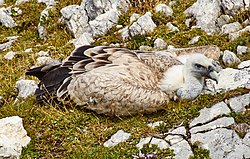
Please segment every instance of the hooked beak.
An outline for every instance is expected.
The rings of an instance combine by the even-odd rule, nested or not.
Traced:
[[[209,75],[209,79],[210,77],[212,80],[216,81],[216,84],[218,84],[218,79],[219,81],[218,75],[216,71],[213,71],[208,74]]]

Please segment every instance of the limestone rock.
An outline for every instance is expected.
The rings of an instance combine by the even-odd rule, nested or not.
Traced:
[[[16,83],[16,86],[19,92],[18,93],[17,100],[18,98],[22,98],[26,99],[28,96],[36,94],[35,93],[35,91],[38,87],[35,81],[33,80],[28,80],[20,79],[22,80],[18,80]]]
[[[152,51],[154,49],[150,46],[145,46],[143,45],[139,47],[139,50],[142,51]]]
[[[38,57],[36,61],[36,64],[34,65],[39,66],[49,64],[59,64],[60,62],[58,60],[50,58],[52,57],[47,57],[41,56],[43,57]]]
[[[49,56],[49,51],[40,51],[36,54],[40,57],[44,57]]]
[[[131,134],[129,133],[124,132],[123,130],[121,130],[117,131],[114,135],[112,135],[110,139],[104,143],[104,146],[107,147],[111,147],[116,145],[122,142],[124,142],[129,138]]]
[[[22,3],[28,2],[30,0],[17,0],[15,3],[15,5],[20,5]]]
[[[216,20],[217,26],[221,28],[222,26],[229,23],[231,18],[230,17],[229,15],[223,15],[225,14],[222,15]]]
[[[154,49],[160,49],[158,50],[163,49],[167,47],[167,43],[162,39],[161,38],[157,38],[154,42]]]
[[[175,154],[174,158],[177,159],[188,159],[192,156],[193,156],[192,148],[191,147],[187,141],[185,140],[183,140],[179,142],[169,147],[169,148],[174,150],[174,154]]]
[[[237,54],[243,54],[247,53],[248,49],[248,47],[246,46],[242,46],[238,45],[237,48]]]
[[[238,69],[250,68],[250,60],[246,60],[248,61],[244,61],[242,62],[238,65]]]
[[[215,85],[215,88],[218,93],[227,92],[225,91],[233,90],[237,88],[250,88],[250,72],[246,70],[239,70],[230,68],[226,68],[219,72],[219,80],[217,85]]]
[[[237,97],[231,98],[230,98],[228,102],[232,110],[236,112],[241,112],[246,110],[245,106],[246,108],[246,106],[250,106],[250,93],[248,93]]]
[[[223,54],[223,55],[222,59],[224,64],[227,66],[229,66],[240,63],[240,59],[232,52],[228,50],[225,50]]]
[[[44,3],[48,6],[53,6],[57,3],[56,2],[55,0],[38,0],[38,3]]]
[[[0,44],[0,50],[4,50],[10,48],[13,42],[15,42],[17,40],[18,36],[10,36],[12,37],[7,37],[8,41],[2,44]]]
[[[234,122],[234,118],[230,117],[223,117],[204,125],[194,127],[191,129],[190,130],[191,134],[193,134],[201,132],[213,130],[219,128],[227,127],[232,125],[236,122]]]
[[[153,31],[155,29],[156,25],[153,21],[152,18],[152,14],[149,12],[147,12],[142,16],[135,22],[129,27],[129,31],[132,37],[133,36],[138,35],[142,35]]]
[[[4,8],[0,8],[0,24],[1,24],[6,27],[11,28],[12,28],[18,25],[16,23],[11,16],[7,14],[7,10]]]
[[[229,15],[233,16],[235,15],[241,11],[248,10],[250,9],[250,4],[249,6],[250,1],[248,0],[222,0],[221,6],[222,6],[224,12]]]
[[[171,22],[169,22],[165,25],[172,31],[170,32],[178,32],[179,31],[178,27],[174,26]]]
[[[130,23],[132,23],[138,19],[138,17],[139,19],[141,15],[136,13],[133,13],[130,18]]]
[[[221,9],[220,8],[221,2],[217,0],[212,1],[210,0],[197,0],[195,3],[184,12],[185,13],[187,17],[193,17],[197,20],[195,28],[200,28],[206,32],[206,33],[211,34],[217,32],[217,28],[215,23],[217,18],[220,16]]]
[[[173,130],[172,130],[167,133],[168,134],[165,139],[167,141],[169,141],[167,142],[171,144],[169,145],[173,145],[178,143],[182,141],[182,139],[183,141],[185,136],[186,138],[186,133],[187,133],[185,128],[186,127],[182,126],[177,128]]]
[[[14,57],[16,53],[16,52],[11,51],[7,53],[4,57],[4,58],[8,60],[12,60]]]
[[[214,105],[210,108],[204,108],[199,111],[200,113],[200,115],[198,117],[194,118],[190,124],[190,127],[192,127],[198,124],[203,124],[208,122],[217,117],[221,115],[225,115],[230,113],[231,112],[230,110],[224,102],[220,102]]]
[[[240,23],[238,22],[233,22],[235,23],[225,24],[221,27],[221,33],[223,34],[227,34],[235,32],[240,30],[241,28],[242,30],[242,27]]]
[[[4,5],[4,0],[0,0],[0,6]]]
[[[167,124],[162,121],[156,121],[158,122],[150,123],[146,126],[153,128],[154,129],[156,127],[160,127],[158,126],[163,125]]]
[[[214,130],[203,133],[192,134],[191,137],[191,141],[192,143],[199,142],[201,147],[210,151],[210,157],[213,159],[219,159],[217,158],[224,159],[233,158],[237,159],[244,158],[249,156],[250,148],[246,145],[244,143],[240,138],[235,131],[226,129],[224,128],[219,128]]]
[[[143,147],[143,145],[148,144],[158,145],[156,146],[161,149],[165,149],[169,148],[169,145],[165,140],[153,137],[147,137],[145,138],[141,138],[139,142],[136,146],[137,147],[140,149],[144,148]]]
[[[172,8],[168,6],[165,4],[159,4],[155,7],[155,11],[158,12],[160,12],[164,14],[168,17],[168,16],[172,16],[173,12]]]
[[[73,43],[76,48],[84,45],[92,45],[90,44],[94,42],[94,40],[92,34],[88,33],[84,33],[82,34],[81,34],[79,38],[73,40]]]
[[[22,118],[21,118],[17,116],[11,116],[13,117],[9,117],[0,119],[0,128],[1,126],[0,133],[0,158],[19,158],[21,154],[22,148],[23,147],[27,146],[31,139],[27,135],[27,133],[23,126]]]
[[[197,43],[200,37],[201,36],[196,36],[192,38],[188,43],[189,45],[193,45],[193,44]]]
[[[41,39],[46,39],[47,33],[46,25],[45,25],[47,21],[49,16],[49,12],[53,7],[54,6],[50,5],[48,6],[41,12],[39,20],[38,29],[38,34]],[[49,1],[48,2],[49,4]]]
[[[246,26],[246,27],[236,32],[232,33],[229,34],[229,38],[231,42],[232,41],[236,39],[242,35],[242,34],[246,32],[250,32],[250,26]]]
[[[127,25],[125,28],[119,30],[118,33],[120,33],[122,38],[124,41],[128,40],[130,36],[129,31],[129,29]]]

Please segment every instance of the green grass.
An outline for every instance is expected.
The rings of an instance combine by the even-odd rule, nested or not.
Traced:
[[[104,158],[132,158],[132,154],[139,154],[136,145],[140,138],[167,131],[171,128],[182,123],[187,126],[190,120],[199,115],[199,110],[205,107],[209,107],[218,102],[243,93],[249,92],[249,90],[241,89],[213,96],[211,95],[202,95],[192,102],[184,101],[180,101],[172,102],[166,105],[165,109],[151,114],[142,114],[124,117],[111,117],[97,114],[94,112],[72,106],[60,107],[54,103],[49,103],[42,105],[36,103],[34,97],[30,97],[24,101],[17,105],[12,105],[18,93],[15,85],[16,81],[26,73],[24,72],[35,63],[37,57],[36,53],[41,50],[50,51],[50,55],[54,58],[65,59],[75,47],[67,42],[74,37],[71,34],[64,25],[56,23],[60,17],[60,9],[71,4],[80,4],[82,0],[64,1],[59,1],[55,8],[50,11],[50,16],[45,22],[48,34],[47,40],[43,40],[38,37],[37,28],[39,21],[39,13],[46,8],[45,4],[40,4],[35,0],[19,5],[24,14],[13,16],[18,25],[16,28],[11,29],[0,26],[0,43],[6,42],[6,37],[16,35],[20,36],[10,49],[0,52],[0,95],[4,98],[0,102],[0,118],[17,115],[23,118],[24,126],[31,138],[31,142],[23,150],[21,158]],[[185,26],[185,16],[183,12],[187,7],[191,6],[195,0],[190,1],[186,0],[178,0],[172,17],[167,18],[162,14],[154,13],[153,9],[156,4],[162,2],[169,2],[161,0],[134,1],[132,0],[131,7],[128,13],[120,17],[119,25],[129,25],[129,17],[134,12],[142,14],[148,11],[152,11],[154,20],[158,25],[154,32],[141,36],[136,36],[127,42],[123,42],[118,34],[114,34],[117,30],[114,26],[106,35],[98,39],[94,44],[111,43],[121,43],[131,49],[138,49],[139,46],[144,45],[153,46],[154,40],[158,37],[162,38],[169,44],[179,47],[191,47],[187,43],[193,37],[198,35],[201,36],[200,41],[193,46],[206,45],[217,45],[223,50],[228,49],[232,51],[236,50],[237,45],[250,45],[249,34],[245,34],[235,41],[229,42],[226,36],[217,35],[211,36],[206,35],[205,32],[198,29],[191,30]],[[119,129],[130,132],[131,136],[129,140],[112,148],[107,148],[103,147],[103,143]],[[193,147],[195,154],[194,158],[207,158],[207,151],[197,147]],[[244,114],[231,114],[235,118],[237,122],[245,122],[249,117],[249,111]],[[147,127],[147,123],[154,122],[162,120],[167,124],[156,129],[151,129]],[[170,21],[179,28],[180,32],[172,33],[163,25]],[[13,60],[6,60],[2,57],[9,51],[14,51],[18,53]],[[240,56],[240,60],[250,60],[250,54]],[[23,51],[28,48],[33,48],[33,53],[24,53]],[[6,6],[14,5],[15,1],[7,0]],[[172,151],[166,150],[161,154],[172,155]],[[150,35],[151,39],[146,38]]]

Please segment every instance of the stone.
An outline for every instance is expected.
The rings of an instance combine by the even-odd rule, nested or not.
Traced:
[[[147,12],[142,16],[129,27],[129,31],[132,37],[136,35],[141,35],[151,32],[156,28],[156,24],[153,22],[152,18],[152,14],[149,12]]]
[[[38,27],[38,34],[41,39],[46,39],[47,33],[47,31],[44,25],[41,25],[39,22]]]
[[[176,1],[170,1],[168,5],[170,6],[174,6],[176,3]]]
[[[73,40],[73,45],[74,43],[75,48],[77,48],[84,45],[92,45],[90,44],[94,42],[94,40],[92,34],[88,33],[84,33],[82,34],[81,34],[79,38]]]
[[[222,93],[227,91],[236,89],[237,88],[245,88],[249,89],[250,87],[250,72],[246,70],[239,70],[231,68],[227,68],[220,71],[218,76],[219,76],[218,84],[214,86],[216,87],[215,88],[217,93]]]
[[[4,43],[0,44],[0,50],[5,50],[11,47],[12,43],[16,41],[18,37],[19,36],[10,36],[12,37],[7,37],[8,41]]]
[[[218,29],[215,22],[216,22],[216,19],[220,16],[221,8],[221,2],[217,0],[212,1],[210,0],[197,0],[195,3],[184,12],[185,14],[188,18],[193,17],[196,19],[196,24],[195,28],[200,28],[206,32],[207,34],[211,34],[216,33]]]
[[[104,143],[104,147],[110,147],[115,146],[120,143],[123,142],[124,142],[132,135],[129,133],[127,133],[122,130],[118,130],[115,134],[111,136],[111,138]]]
[[[220,56],[220,48],[217,46],[215,46],[211,45],[210,47],[209,45],[207,46],[190,47],[188,48],[174,48],[167,50],[170,51],[172,53],[176,54],[178,56],[182,55],[186,55],[194,53],[199,53],[203,54],[209,58],[214,59],[212,60],[218,61]]]
[[[116,28],[119,29],[123,28],[123,25],[116,25]]]
[[[141,138],[139,142],[136,146],[137,147],[140,149],[144,148],[143,147],[143,145],[147,144],[151,144],[155,145],[159,148],[161,149],[165,149],[169,148],[169,145],[165,140],[153,137],[147,137],[145,138]]]
[[[113,9],[114,10],[110,10],[103,14],[101,14],[94,19],[95,20],[89,21],[90,29],[91,27],[91,32],[93,35],[94,36],[98,36],[105,35],[107,32],[109,30],[118,23],[119,18],[119,14],[117,10]]]
[[[235,23],[224,24],[221,28],[221,33],[223,34],[227,34],[235,32],[240,30],[241,28],[242,30],[242,27],[240,23],[238,22],[233,22]]]
[[[235,112],[242,112],[246,110],[246,106],[250,106],[250,93],[249,93],[239,96],[231,98],[228,101],[229,105],[231,109]]]
[[[246,146],[250,147],[250,128],[247,133],[244,137],[243,140],[243,144],[248,145]]]
[[[227,13],[225,14],[233,16],[235,15],[241,11],[249,10],[250,6],[249,4],[249,0],[222,0],[221,5],[221,6],[223,9],[224,13]]]
[[[193,44],[197,43],[200,37],[201,36],[196,36],[192,38],[188,43],[189,45],[193,45]]]
[[[48,6],[52,6],[56,5],[56,1],[52,0],[38,0],[38,3],[44,3]]]
[[[228,127],[234,124],[235,123],[234,118],[230,117],[223,117],[221,118],[220,118],[214,121],[210,122],[207,124],[199,126],[194,127],[191,129],[190,130],[191,134],[193,134],[201,132],[205,132],[219,128]]]
[[[138,17],[139,19],[141,15],[136,13],[133,13],[130,18],[130,23],[132,23],[138,19]]]
[[[230,113],[231,112],[230,110],[224,102],[220,102],[214,105],[210,108],[206,108],[206,107],[200,110],[200,115],[192,120],[190,124],[190,127],[193,127],[199,124],[203,124],[209,122],[213,119],[221,115],[225,115]]]
[[[16,83],[16,86],[18,90],[18,94],[17,99],[20,98],[26,99],[28,97],[35,94],[35,92],[38,87],[35,81],[33,80],[27,80],[21,79],[22,80],[18,80]]]
[[[27,133],[23,126],[23,123],[22,118],[21,118],[17,116],[11,116],[13,117],[8,117],[0,119],[0,128],[1,126],[0,133],[0,158],[20,158],[21,152],[23,147],[27,146],[30,141],[31,140],[29,136],[27,136]]]
[[[188,18],[185,20],[185,24],[187,27],[191,27],[191,22],[193,21],[192,18]]]
[[[178,27],[174,26],[171,22],[169,22],[166,24],[166,28],[167,26],[171,31],[172,32],[178,32],[179,31]]]
[[[17,0],[15,3],[15,5],[20,5],[22,3],[29,2],[29,0]]]
[[[232,41],[236,39],[242,35],[243,33],[250,32],[250,26],[246,26],[246,27],[238,31],[233,33],[229,33],[229,40]]]
[[[177,159],[188,159],[192,156],[193,156],[192,148],[191,147],[187,141],[185,140],[183,140],[169,147],[170,149],[174,150],[174,154],[175,154],[174,158]]]
[[[7,14],[7,10],[4,8],[0,8],[0,24],[6,27],[11,28],[16,27],[17,25],[16,23],[11,16]]]
[[[245,27],[249,25],[250,25],[250,19],[246,19],[242,24],[243,27]]]
[[[0,0],[0,6],[4,5],[5,1],[4,3],[4,0]]]
[[[40,57],[44,57],[49,56],[49,51],[41,51],[43,50],[40,51],[36,54]]]
[[[75,38],[81,37],[80,36],[81,34],[85,32],[89,32],[89,30],[90,30],[88,21],[89,21],[88,17],[85,10],[84,11],[84,7],[76,5],[71,5],[66,7],[65,7],[60,11],[65,22],[68,28],[72,33]]]
[[[217,158],[224,159],[233,158],[237,159],[244,158],[249,156],[250,148],[250,147],[244,144],[242,140],[237,134],[235,131],[224,128],[219,128],[214,130],[203,133],[191,134],[191,143],[193,144],[196,142],[200,143],[200,147],[205,148],[203,149],[208,149],[210,153],[209,156],[213,159],[219,159]]]
[[[242,62],[238,65],[238,69],[250,68],[250,60],[246,60],[248,61],[244,61]]]
[[[36,61],[36,64],[34,65],[38,66],[50,64],[59,64],[60,62],[58,60],[50,58],[52,57],[47,57],[41,56],[43,57],[38,57]]]
[[[179,127],[168,132],[166,137],[165,140],[169,142],[167,143],[171,143],[169,144],[172,145],[177,144],[177,143],[182,141],[182,139],[183,141],[185,136],[186,138],[186,134],[187,132],[184,126],[180,126],[182,127]]]
[[[129,31],[129,29],[127,25],[125,28],[119,30],[118,33],[122,35],[121,36],[123,40],[124,41],[128,40],[130,36]]]
[[[220,28],[224,25],[229,23],[231,18],[230,17],[229,15],[224,15],[224,14],[220,16],[216,21],[218,27]]]
[[[225,50],[223,54],[222,60],[225,65],[225,66],[229,66],[240,63],[240,59],[232,52],[228,50]]]
[[[145,46],[143,45],[139,47],[139,50],[142,51],[152,51],[154,49],[150,46]]]
[[[11,60],[13,59],[16,53],[16,52],[11,51],[7,53],[4,57],[4,59]]]
[[[242,46],[238,45],[237,48],[237,54],[241,54],[239,55],[247,53],[248,49],[248,47],[246,46]]]
[[[155,12],[159,12],[165,14],[167,17],[172,16],[173,12],[172,8],[168,6],[165,4],[158,4],[155,8]]]
[[[167,43],[162,39],[161,38],[157,38],[154,42],[154,49],[159,49],[157,50],[163,49],[167,47]]]
[[[33,49],[32,48],[28,48],[27,50],[26,48],[24,52],[27,53],[33,52]]]
[[[156,121],[158,122],[151,123],[150,122],[147,126],[154,129],[156,127],[160,127],[158,126],[163,125],[167,124],[162,121]]]
[[[21,15],[22,14],[22,10],[21,9],[17,7],[14,7],[11,9],[12,15]]]

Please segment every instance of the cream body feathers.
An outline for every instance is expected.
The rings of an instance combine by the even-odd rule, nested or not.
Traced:
[[[42,101],[54,96],[60,101],[65,102],[73,102],[86,108],[101,113],[112,115],[125,115],[143,112],[151,112],[162,108],[167,105],[170,99],[177,95],[179,98],[192,99],[198,96],[202,90],[205,78],[215,78],[214,70],[212,61],[203,55],[193,55],[187,58],[185,63],[183,63],[175,57],[169,54],[149,52],[132,51],[127,49],[107,47],[82,46],[74,51],[62,64],[56,65],[42,66],[28,71],[26,75],[33,75],[38,77],[41,81],[36,94],[38,101]]]

